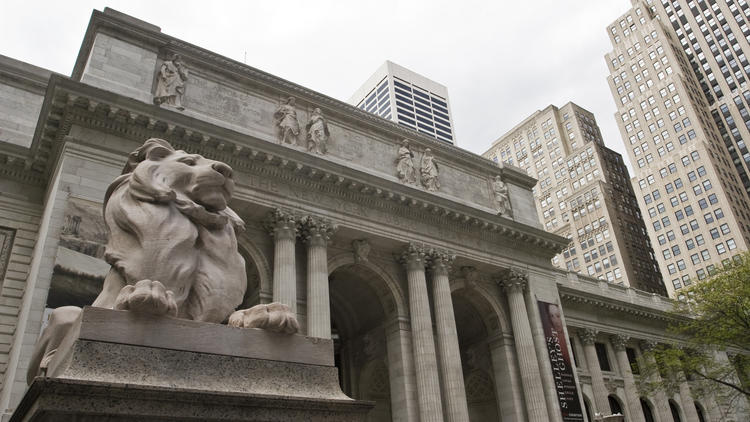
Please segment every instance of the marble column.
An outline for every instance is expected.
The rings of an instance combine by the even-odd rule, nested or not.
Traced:
[[[514,337],[521,378],[521,383],[524,394],[528,419],[530,421],[547,421],[548,417],[540,371],[524,298],[524,291],[528,282],[528,274],[512,268],[497,281],[504,288],[507,294]]]
[[[273,301],[283,303],[289,306],[292,312],[296,314],[297,308],[296,281],[295,246],[298,228],[297,219],[291,212],[276,209],[269,216],[265,223],[266,228],[273,237],[274,241],[273,288]]]
[[[604,416],[611,414],[608,397],[608,391],[605,385],[595,346],[595,339],[597,334],[597,330],[585,329],[578,332],[583,344],[584,353],[591,378],[592,387],[596,412]]]
[[[302,220],[302,236],[307,246],[307,295],[306,299],[307,309],[307,336],[312,337],[331,339],[331,331],[327,253],[327,242],[333,235],[337,227],[330,222],[321,218],[309,216]]]
[[[626,351],[626,346],[631,337],[619,334],[611,337],[611,342],[614,348],[617,362],[619,368],[623,379],[626,402],[629,414],[629,421],[636,422],[645,422],[645,420],[640,403],[640,399],[629,360]]]
[[[442,394],[444,402],[445,420],[451,422],[459,422],[468,421],[468,409],[455,319],[448,274],[449,268],[455,257],[444,251],[434,251],[430,256],[429,264],[431,269],[433,286],[433,301],[435,316],[439,362],[442,375]]]
[[[654,394],[654,402],[660,422],[674,422],[668,401],[668,398],[663,388],[657,388]],[[651,367],[656,367],[655,358],[649,352],[655,348],[658,343],[654,341],[641,341],[641,348],[645,351],[644,358]],[[661,377],[659,373],[655,371],[651,376],[656,383],[661,383]]]
[[[681,371],[676,375],[680,381],[679,388],[679,394],[683,412],[686,422],[699,422],[699,420],[694,401],[689,384],[683,372]]]
[[[434,339],[425,271],[426,259],[426,249],[422,246],[411,242],[400,257],[407,271],[409,298],[409,305],[413,342],[413,349],[420,419],[421,422],[434,422],[443,421],[442,403]]]

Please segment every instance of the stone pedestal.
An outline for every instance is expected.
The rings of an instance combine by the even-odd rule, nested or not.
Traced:
[[[58,353],[49,364],[47,376],[35,379],[10,421],[119,421],[129,420],[158,421],[186,420],[205,421],[364,421],[373,403],[353,400],[343,394],[338,383],[337,371],[333,362],[332,341],[298,335],[283,335],[256,329],[240,329],[219,325],[162,317],[154,317],[97,308],[85,308],[78,323],[66,338]]]

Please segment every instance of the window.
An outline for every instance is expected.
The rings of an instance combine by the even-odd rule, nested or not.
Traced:
[[[713,228],[710,230],[710,234],[712,238],[712,239],[716,239],[720,237],[719,231],[717,228]]]
[[[732,239],[728,239],[726,242],[727,247],[729,250],[733,250],[737,247],[735,242],[733,238]]]
[[[726,249],[723,243],[721,242],[715,245],[718,254],[720,255],[726,253]]]
[[[693,240],[694,239],[687,239],[685,243],[688,250],[691,250],[695,248],[695,244]]]
[[[720,228],[722,234],[728,234],[730,231],[730,229],[727,223],[725,223],[721,225]]]
[[[710,259],[710,255],[707,249],[705,249],[700,252],[703,260],[706,261]]]
[[[693,254],[690,256],[691,262],[695,265],[696,265],[700,263],[700,258],[698,254],[696,253],[697,254]]]
[[[712,223],[714,220],[713,215],[710,213],[706,213],[704,216],[705,222],[708,224]]]
[[[601,371],[611,371],[611,368],[607,353],[606,346],[605,344],[596,342],[595,347]]]
[[[724,217],[724,214],[721,208],[717,208],[714,212],[715,215],[717,220],[718,220]]]
[[[695,238],[696,244],[700,246],[704,244],[705,243],[704,240],[703,236],[699,234]]]

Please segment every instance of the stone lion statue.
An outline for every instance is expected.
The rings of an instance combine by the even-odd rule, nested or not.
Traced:
[[[228,320],[231,326],[264,328],[289,333],[298,332],[299,326],[288,306],[276,303],[235,311],[242,301],[247,287],[245,261],[238,251],[236,234],[244,230],[244,222],[228,205],[234,186],[231,168],[226,164],[173,148],[169,143],[161,139],[152,138],[131,153],[121,175],[109,186],[104,199],[104,218],[110,234],[104,259],[112,266],[93,306],[135,312],[171,316],[204,322],[221,323]],[[36,345],[27,377],[29,383],[45,370],[61,342],[81,312],[78,307],[60,307],[52,313],[48,326]]]

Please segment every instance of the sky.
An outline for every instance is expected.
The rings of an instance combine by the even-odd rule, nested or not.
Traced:
[[[345,102],[385,60],[390,60],[448,87],[457,145],[479,155],[488,149],[491,143],[533,113],[551,104],[559,107],[571,101],[594,113],[606,145],[622,154],[632,171],[614,116],[616,107],[606,80],[608,72],[604,56],[612,48],[605,28],[630,8],[630,0],[591,0],[399,1],[395,0],[363,1],[211,1],[159,1],[155,0],[101,1],[28,1],[4,0],[0,2],[0,53],[65,75],[70,74],[93,9],[113,8],[161,27],[162,32]]]

